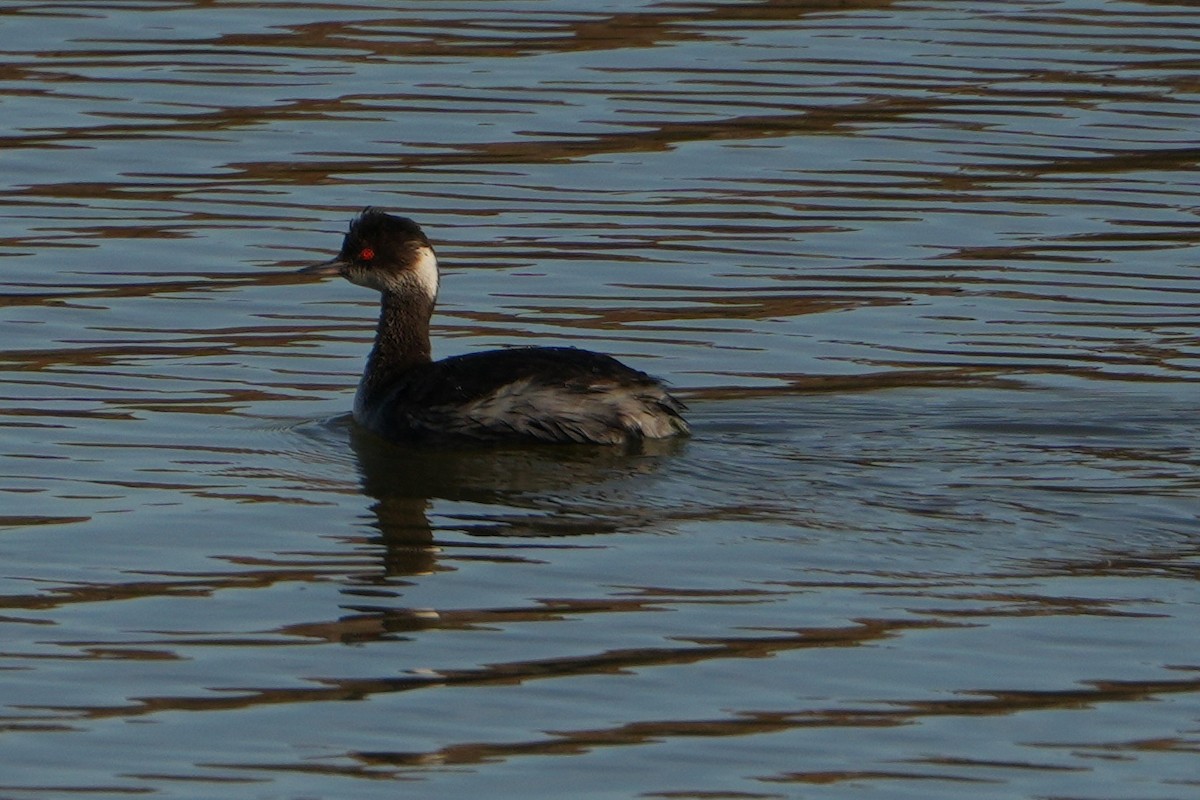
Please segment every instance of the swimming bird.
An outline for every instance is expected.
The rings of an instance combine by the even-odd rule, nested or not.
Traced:
[[[569,347],[518,347],[465,354],[436,361],[431,360],[430,322],[440,286],[437,254],[419,225],[413,220],[368,207],[352,220],[337,257],[301,270],[305,275],[340,276],[381,293],[381,307],[375,340],[355,397],[353,416],[358,423],[386,439],[405,441],[453,438],[482,441],[525,440],[576,443],[619,444],[689,433],[682,413],[686,407],[657,380],[605,354]]]

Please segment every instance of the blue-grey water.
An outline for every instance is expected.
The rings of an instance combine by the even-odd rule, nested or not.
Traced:
[[[0,798],[1004,798],[1194,798],[1200,795],[1200,102],[1200,6],[1159,0],[1003,0],[356,2],[350,0],[0,3]],[[436,244],[445,271],[434,333],[438,356],[524,343],[585,345],[669,380],[689,405],[694,436],[629,452],[603,448],[402,449],[358,431],[346,415],[373,330],[374,296],[345,282],[313,282],[294,270],[335,251],[349,218],[368,204],[416,217]]]

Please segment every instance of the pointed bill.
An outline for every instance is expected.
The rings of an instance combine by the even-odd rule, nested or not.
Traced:
[[[339,258],[335,258],[328,261],[310,265],[303,268],[298,271],[301,274],[320,276],[336,276],[341,275],[343,270],[349,265],[344,261]]]

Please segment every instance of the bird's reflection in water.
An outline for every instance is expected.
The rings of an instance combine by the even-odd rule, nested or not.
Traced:
[[[554,537],[599,534],[640,527],[650,522],[645,512],[621,498],[631,494],[630,486],[657,472],[666,461],[686,447],[686,439],[644,441],[630,446],[552,445],[543,444],[488,446],[456,443],[406,444],[392,443],[352,424],[349,438],[358,463],[363,493],[375,500],[372,510],[385,552],[385,575],[389,577],[434,571],[438,547],[504,546],[503,540],[521,539],[527,546],[530,537]],[[432,504],[440,499],[479,507],[436,524],[429,518]]]

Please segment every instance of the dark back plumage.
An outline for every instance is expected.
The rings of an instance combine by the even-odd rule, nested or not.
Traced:
[[[685,406],[665,391],[659,381],[606,355],[573,348],[527,347],[467,354],[421,365],[408,371],[390,384],[380,406],[384,411],[375,423],[388,438],[419,440],[451,436],[487,441],[520,438],[565,442],[614,444],[645,438],[657,438],[689,432],[681,415]]]

